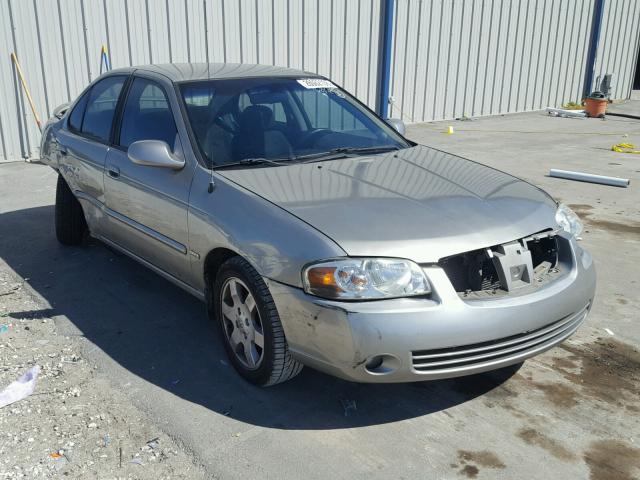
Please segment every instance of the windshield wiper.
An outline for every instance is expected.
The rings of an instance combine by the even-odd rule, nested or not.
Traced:
[[[322,152],[288,158],[269,159],[262,157],[257,157],[242,159],[238,161],[212,166],[214,170],[236,167],[264,165],[282,166],[294,162],[299,163],[303,163],[333,159],[342,157],[346,155],[355,154],[382,153],[390,151],[399,150],[401,147],[393,146],[376,146],[374,147],[338,147],[325,152]]]
[[[282,161],[274,160],[269,159],[261,157],[256,157],[254,158],[250,158],[242,159],[238,161],[213,166],[212,169],[216,170],[221,169],[240,166],[268,165],[281,166],[285,165],[285,160],[289,160],[283,158]]]
[[[340,147],[332,149],[328,151],[299,156],[293,158],[293,161],[305,160],[302,163],[334,159],[339,158],[346,155],[355,154],[382,153],[401,149],[400,147],[394,146],[377,146],[373,147]]]

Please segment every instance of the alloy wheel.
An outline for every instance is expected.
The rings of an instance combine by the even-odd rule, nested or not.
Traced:
[[[236,277],[230,277],[225,282],[221,291],[221,307],[222,321],[226,337],[237,359],[248,369],[256,369],[261,365],[264,355],[264,331],[259,311],[252,293],[243,281]]]

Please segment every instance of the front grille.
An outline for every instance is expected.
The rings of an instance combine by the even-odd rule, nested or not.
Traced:
[[[500,280],[492,254],[499,246],[494,246],[487,248],[465,252],[440,259],[438,264],[445,272],[456,292],[468,298],[473,293],[500,295],[507,293],[506,287]],[[542,232],[534,236],[520,239],[523,248],[531,253],[531,257],[534,277],[530,284],[540,286],[557,277],[561,270],[561,265],[559,252],[560,243],[558,237],[551,232]]]
[[[446,373],[472,366],[480,366],[498,361],[526,355],[525,353],[551,345],[565,338],[576,330],[585,317],[589,308],[588,304],[577,312],[541,328],[515,335],[491,341],[461,346],[438,349],[414,351],[412,353],[412,363],[415,370],[419,372],[432,373]]]

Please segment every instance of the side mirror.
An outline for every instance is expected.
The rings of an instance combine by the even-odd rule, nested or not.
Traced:
[[[178,170],[184,167],[185,163],[184,159],[177,158],[171,151],[167,143],[159,140],[141,140],[131,144],[128,149],[128,158],[135,164],[139,165],[166,168]]]
[[[60,119],[63,117],[69,108],[70,107],[70,103],[65,103],[60,105],[53,110],[52,114],[55,118]]]
[[[389,118],[391,119],[386,119],[386,123],[388,124],[396,130],[400,135],[404,136],[406,132],[406,128],[404,123],[401,119]]]

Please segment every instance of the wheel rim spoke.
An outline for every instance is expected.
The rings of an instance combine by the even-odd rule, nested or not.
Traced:
[[[264,338],[263,333],[256,330],[254,334],[254,344],[262,349],[264,348]]]
[[[223,300],[221,303],[222,312],[223,316],[227,318],[229,321],[233,321],[234,317],[234,310],[233,306],[231,306],[227,305]]]
[[[233,279],[229,282],[228,286],[231,298],[232,298],[233,303],[233,307],[236,308],[243,302],[240,301],[239,290],[238,286],[239,288],[238,282],[234,279]]]
[[[256,365],[256,359],[254,358],[253,349],[250,341],[245,341],[243,345],[244,345],[244,352],[247,362],[250,367],[255,367]]]
[[[255,369],[259,367],[264,357],[264,332],[259,310],[254,297],[245,283],[237,277],[231,277],[224,283],[220,297],[222,321],[229,346],[237,360],[249,369]]]
[[[254,298],[249,292],[249,294],[246,298],[244,303],[249,313],[252,313],[256,305],[256,303]]]
[[[232,331],[229,337],[231,343],[235,350],[236,347],[241,343],[243,343],[244,339],[240,331],[237,327],[234,326]]]

